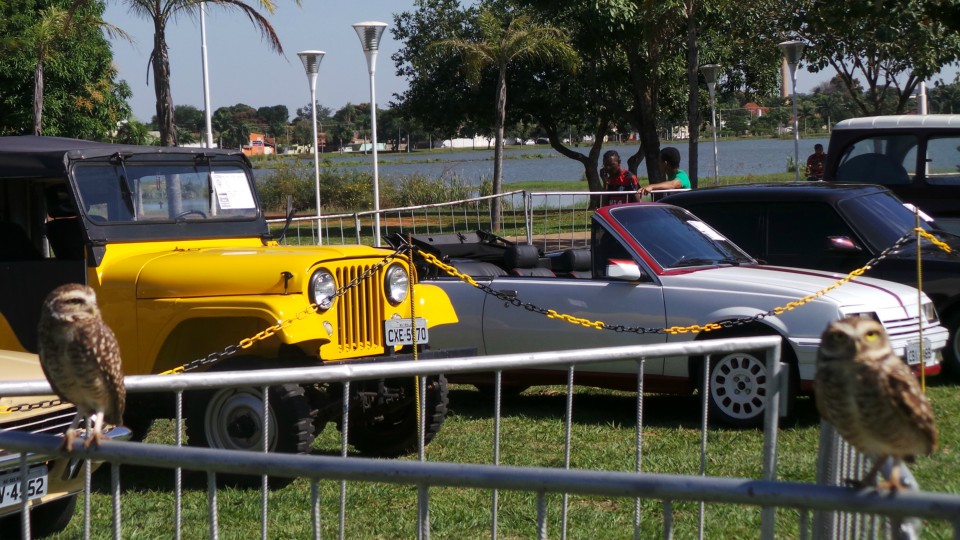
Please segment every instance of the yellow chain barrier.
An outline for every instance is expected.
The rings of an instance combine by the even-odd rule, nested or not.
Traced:
[[[893,245],[862,267],[854,270],[843,278],[814,293],[770,310],[766,314],[779,315],[802,306],[823,296],[862,275],[891,251],[909,239],[911,234],[918,234],[946,253],[952,253],[951,247],[921,228],[917,227],[906,234]],[[318,308],[317,304],[312,304],[296,315],[269,327],[251,337],[240,340],[234,350],[228,347],[226,357],[239,349],[248,349],[258,342],[271,337],[280,331],[316,312]],[[426,261],[452,276],[477,288],[482,288],[473,277],[458,271],[454,266],[444,263],[434,255],[418,249],[417,253]],[[541,310],[548,318],[557,319],[568,323],[595,329],[612,328],[602,321],[593,321],[566,314],[562,314],[552,309]],[[704,325],[676,326],[659,329],[655,331],[673,335],[721,330],[725,326],[717,323],[709,323]],[[10,407],[0,407],[0,414],[4,414],[43,407],[52,407],[60,404],[59,400],[50,400],[33,404],[20,404]],[[195,361],[159,373],[163,375],[178,374],[186,371]],[[402,252],[402,248],[387,257],[387,261]],[[411,281],[411,289],[416,276],[414,272]],[[419,382],[416,387],[419,393]],[[415,272],[412,264],[411,271]]]

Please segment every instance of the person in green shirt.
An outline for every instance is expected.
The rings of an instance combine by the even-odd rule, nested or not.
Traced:
[[[660,152],[660,167],[668,180],[642,187],[637,193],[641,196],[660,190],[685,189],[690,189],[691,185],[687,173],[679,168],[680,162],[680,155],[678,150],[673,147],[663,147]]]

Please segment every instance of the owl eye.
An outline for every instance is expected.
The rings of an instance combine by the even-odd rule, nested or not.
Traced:
[[[875,331],[868,331],[865,335],[865,339],[868,341],[875,341],[880,338],[879,332]]]

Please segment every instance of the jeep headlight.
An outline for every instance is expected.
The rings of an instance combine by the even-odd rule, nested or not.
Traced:
[[[335,296],[337,289],[336,281],[333,275],[328,271],[324,269],[319,269],[312,274],[309,284],[309,289],[310,301],[318,306],[318,311],[325,311],[331,308],[335,300]]]
[[[933,323],[938,321],[938,316],[935,308],[933,303],[928,301],[929,302],[924,302],[921,306],[921,314],[922,320],[929,323]]]
[[[400,304],[406,299],[409,286],[409,276],[405,268],[399,264],[395,264],[387,269],[384,282],[384,286],[385,294],[390,303],[395,306]]]

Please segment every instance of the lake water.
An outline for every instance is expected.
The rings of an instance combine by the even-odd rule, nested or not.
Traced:
[[[397,154],[379,153],[379,173],[381,180],[415,174],[421,174],[432,177],[455,175],[473,185],[478,185],[485,179],[492,178],[493,162],[493,151],[436,150]],[[787,161],[794,156],[794,140],[759,139],[747,140],[719,141],[717,147],[717,162],[720,176],[780,173],[786,171]],[[527,148],[507,148],[503,165],[503,180],[505,184],[522,181],[541,180],[581,181],[584,173],[581,163],[561,155],[546,145]],[[704,182],[713,177],[713,140],[701,140],[698,149],[698,164],[700,181]],[[360,153],[322,154],[343,168],[371,168],[372,164],[361,163],[372,160],[372,155]],[[824,138],[800,139],[800,162],[803,164],[817,142],[827,146],[828,140]],[[661,147],[674,146],[681,152],[681,169],[688,169],[688,145],[686,141],[661,141]],[[604,151],[612,149],[617,150],[623,162],[638,149],[635,144],[604,145]],[[639,170],[641,179],[645,178],[646,166],[642,163]],[[257,171],[258,175],[270,173],[267,169]],[[584,153],[589,149],[582,147],[574,149]]]

